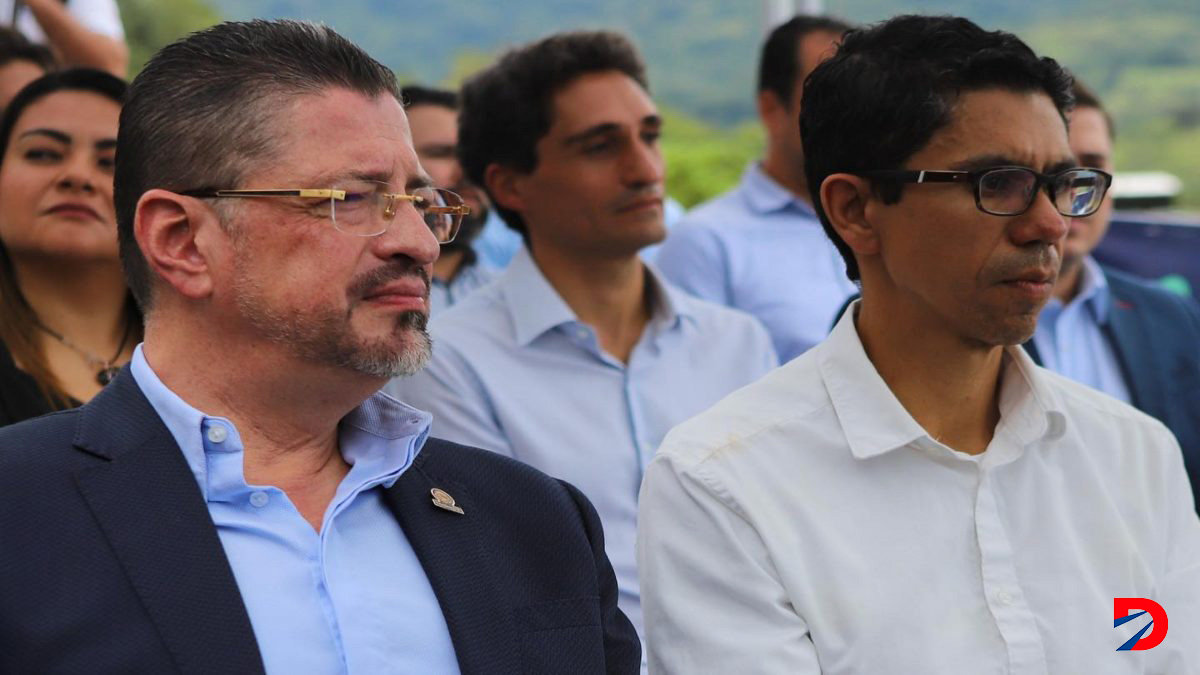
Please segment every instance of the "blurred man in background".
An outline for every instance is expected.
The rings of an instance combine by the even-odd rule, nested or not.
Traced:
[[[835,18],[799,15],[771,31],[763,47],[759,66],[757,108],[766,133],[766,156],[748,166],[739,185],[731,191],[693,209],[676,225],[656,256],[656,264],[667,278],[699,297],[745,311],[759,318],[769,331],[781,361],[792,359],[825,337],[839,307],[857,288],[846,279],[844,262],[821,230],[804,177],[804,158],[799,128],[803,81],[817,64],[834,52],[838,39],[851,26]]]
[[[441,246],[441,253],[433,268],[430,292],[430,314],[437,314],[493,278],[497,271],[479,256],[472,245],[487,220],[489,209],[482,190],[465,180],[458,156],[458,96],[452,91],[409,85],[401,90],[418,158],[436,186],[451,190],[463,197],[471,211],[465,218],[454,240]]]
[[[1025,347],[1039,364],[1131,404],[1165,423],[1175,434],[1183,450],[1200,512],[1200,311],[1192,301],[1113,269],[1101,267],[1090,255],[1106,234],[1113,214],[1113,200],[1110,194],[1095,215],[1072,219],[1063,247],[1062,268],[1052,296],[1039,317],[1037,331]],[[1115,131],[1111,118],[1094,93],[1077,81],[1074,88],[1075,107],[1070,114],[1069,143],[1079,164],[1112,172]]]
[[[627,38],[611,32],[560,33],[516,49],[465,83],[461,93],[460,156],[469,179],[485,186],[495,208],[527,243],[499,278],[434,319],[430,328],[436,347],[425,373],[392,381],[391,389],[404,400],[433,413],[433,434],[510,456],[575,484],[595,503],[605,528],[606,547],[619,579],[621,607],[640,628],[640,603],[634,551],[638,490],[645,467],[668,429],[768,371],[777,363],[766,331],[751,316],[689,296],[661,279],[639,258],[639,250],[663,239],[663,160],[658,142],[662,121],[648,91],[643,62]]]

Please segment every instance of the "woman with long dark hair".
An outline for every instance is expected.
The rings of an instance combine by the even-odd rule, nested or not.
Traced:
[[[74,69],[48,74],[30,83],[15,96],[0,120],[0,426],[80,404],[95,396],[129,358],[141,337],[141,318],[126,286],[119,259],[113,199],[113,170],[119,113],[126,83],[102,71]]]

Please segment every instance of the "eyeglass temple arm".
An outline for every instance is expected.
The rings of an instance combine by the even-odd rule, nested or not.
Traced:
[[[426,207],[425,212],[432,214],[468,215],[472,212],[468,204],[456,205],[458,206],[446,205],[431,205]],[[389,193],[387,196],[393,200],[399,200],[413,202],[423,198],[417,195],[412,195],[400,193]]]
[[[286,189],[254,189],[220,190],[188,191],[182,194],[193,196],[229,197],[268,197],[291,196],[305,198],[312,198],[344,200],[346,196],[345,190],[329,189],[307,189],[290,188]]]
[[[965,182],[971,179],[970,172],[961,171],[911,170],[880,170],[867,172],[865,176],[897,180],[912,183],[953,182]]]

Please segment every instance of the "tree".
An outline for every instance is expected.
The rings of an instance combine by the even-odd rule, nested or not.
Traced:
[[[221,16],[206,0],[117,0],[130,52],[130,64],[129,75],[131,79],[158,49],[189,33],[206,28],[221,21]]]

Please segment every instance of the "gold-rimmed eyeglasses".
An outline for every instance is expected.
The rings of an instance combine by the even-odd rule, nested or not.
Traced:
[[[203,198],[278,198],[289,197],[312,201],[307,207],[316,215],[329,218],[336,229],[348,234],[365,237],[377,236],[386,232],[401,203],[410,203],[416,209],[439,242],[443,244],[453,241],[464,217],[472,211],[459,194],[444,189],[429,187],[416,188],[407,193],[393,192],[388,184],[380,181],[359,180],[345,182],[329,188],[202,189],[179,191],[182,195]]]

